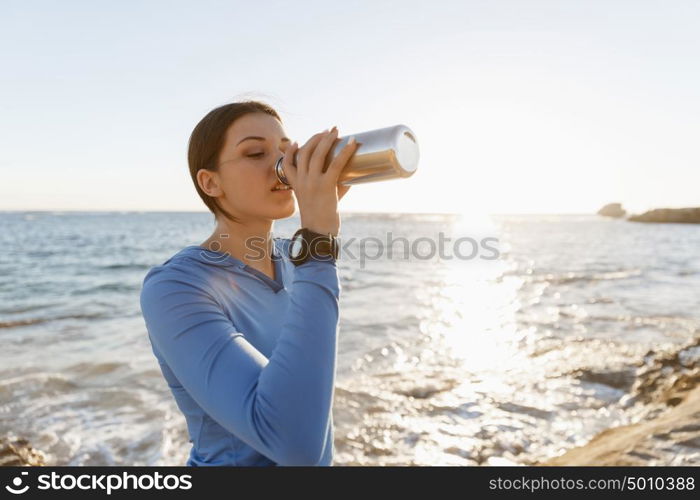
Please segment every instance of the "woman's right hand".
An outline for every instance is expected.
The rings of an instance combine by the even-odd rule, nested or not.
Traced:
[[[338,197],[337,186],[339,175],[357,149],[358,144],[352,137],[324,171],[327,156],[336,143],[338,135],[337,127],[330,130],[316,134],[309,139],[303,147],[299,148],[296,142],[286,148],[282,166],[285,174],[296,196],[299,207],[302,226],[319,233],[338,235],[340,228],[340,219],[338,211]],[[295,154],[298,149],[296,169],[292,163]]]

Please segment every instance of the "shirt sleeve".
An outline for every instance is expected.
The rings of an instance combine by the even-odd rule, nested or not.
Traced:
[[[238,331],[215,298],[207,290],[207,286],[184,271],[165,270],[145,279],[141,293],[141,307],[150,338],[182,385],[207,414],[230,432],[264,455],[280,465],[316,465],[322,457],[331,417],[336,365],[340,286],[335,261],[320,261],[312,260],[296,268],[290,302],[276,346],[268,359],[246,340],[245,333]]]

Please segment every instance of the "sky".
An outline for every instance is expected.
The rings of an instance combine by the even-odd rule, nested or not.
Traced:
[[[337,124],[341,136],[402,123],[414,130],[421,150],[418,171],[410,178],[353,186],[339,206],[344,211],[495,213],[590,213],[609,202],[622,202],[629,210],[700,205],[700,1],[549,0],[290,2],[262,1],[89,1],[46,2],[3,0],[0,4],[0,210],[206,210],[189,177],[186,158],[187,140],[196,123],[213,107],[248,97],[265,101],[280,111],[287,135],[301,143],[317,132]]]

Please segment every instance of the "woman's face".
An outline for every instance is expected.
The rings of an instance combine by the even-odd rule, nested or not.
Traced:
[[[239,118],[230,126],[225,135],[225,140],[218,159],[218,172],[200,171],[198,175],[212,177],[200,179],[200,185],[210,183],[210,195],[218,198],[219,204],[233,215],[242,219],[252,218],[281,219],[293,215],[295,210],[295,198],[292,190],[272,191],[274,187],[280,185],[274,170],[276,163],[290,143],[280,122],[272,116],[262,113],[250,113]]]

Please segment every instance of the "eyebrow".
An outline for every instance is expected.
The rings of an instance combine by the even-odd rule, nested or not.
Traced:
[[[236,144],[238,145],[247,140],[252,139],[257,140],[261,140],[263,141],[267,139],[265,137],[255,136],[248,136],[243,139]],[[284,142],[290,142],[290,139],[284,136],[281,140]]]

